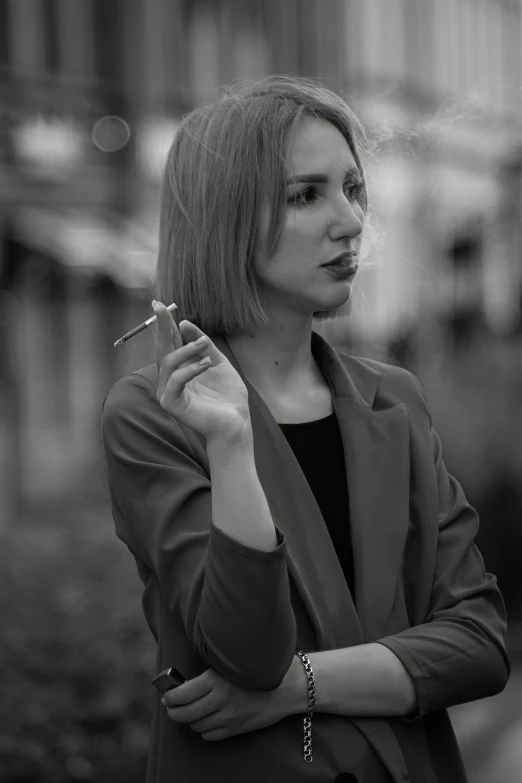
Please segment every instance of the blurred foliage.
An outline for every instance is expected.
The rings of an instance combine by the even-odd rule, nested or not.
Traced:
[[[143,783],[145,770],[152,697],[150,681],[154,665],[154,642],[140,612],[141,588],[132,557],[114,536],[108,503],[64,501],[29,510],[13,529],[4,534],[1,550],[0,583],[2,626],[0,652],[0,780],[16,783],[61,783],[77,781]]]

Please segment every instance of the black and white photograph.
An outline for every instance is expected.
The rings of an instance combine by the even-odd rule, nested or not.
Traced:
[[[0,0],[0,783],[500,783],[522,783],[522,54],[522,0]]]

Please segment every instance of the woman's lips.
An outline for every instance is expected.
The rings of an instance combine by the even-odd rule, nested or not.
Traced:
[[[352,276],[357,272],[358,264],[353,260],[347,259],[334,264],[326,265],[322,266],[333,275],[338,278],[344,278]]]

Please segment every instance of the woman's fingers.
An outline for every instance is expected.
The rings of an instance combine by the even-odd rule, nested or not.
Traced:
[[[183,346],[183,341],[180,335],[173,317],[164,304],[160,302],[155,302],[154,307],[154,312],[157,318],[157,323],[158,333],[156,351],[156,360],[159,368],[164,357],[175,349],[179,348]]]
[[[219,364],[226,359],[209,337],[195,324],[186,320],[182,320],[179,325],[179,331],[182,335],[185,342],[186,343],[193,341],[201,337],[206,337],[207,341],[205,354],[211,357],[213,364]]]
[[[157,318],[158,332],[156,351],[156,358],[158,374],[157,398],[159,402],[168,384],[170,388],[178,398],[182,395],[185,384],[203,371],[213,362],[217,363],[223,358],[221,353],[203,331],[196,325],[186,320],[182,321],[179,329],[173,316],[163,303],[154,301],[153,306]],[[207,363],[202,366],[198,365],[198,360],[207,358]],[[175,379],[170,377],[176,371]]]
[[[170,718],[183,723],[191,723],[197,720],[200,720],[217,711],[222,707],[219,701],[212,697],[212,694],[207,694],[194,701],[185,705],[173,706],[165,705]]]
[[[174,350],[181,348],[185,345],[196,340],[201,337],[205,337],[208,340],[204,347],[207,348],[207,354],[211,357],[213,361],[220,361],[222,358],[222,354],[213,343],[198,326],[189,321],[185,320],[181,321],[179,329],[171,312],[167,310],[166,306],[160,302],[154,302],[154,311],[157,318],[158,331],[157,350],[156,357],[159,368],[164,358]]]
[[[212,679],[207,673],[207,669],[204,673],[186,681],[177,687],[167,690],[163,695],[162,702],[171,707],[185,706],[210,694],[213,689],[214,683]]]
[[[157,390],[157,398],[160,403],[167,386],[175,399],[179,399],[183,393],[186,383],[199,374],[205,371],[211,363],[210,357],[204,357],[205,351],[208,346],[208,341],[205,337],[201,344],[192,342],[166,355],[160,363]],[[204,365],[199,364],[204,358],[208,359]]]
[[[171,313],[163,303],[154,301],[153,307],[157,322],[156,360],[158,371],[157,400],[160,401],[163,394],[170,375],[165,365],[165,358],[169,356],[173,357],[176,363],[179,358],[177,355],[178,350],[184,347],[183,339],[180,334],[175,321]],[[183,361],[191,357],[187,356]],[[185,379],[190,380],[190,376]]]
[[[199,689],[199,695],[195,697],[192,701],[185,703],[171,705],[170,702],[174,699],[166,699],[165,704],[169,718],[181,723],[192,723],[204,719],[213,714],[220,711],[223,705],[218,695],[213,694],[211,690],[203,690]]]

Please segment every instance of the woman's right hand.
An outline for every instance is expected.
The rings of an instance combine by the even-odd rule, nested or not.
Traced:
[[[196,324],[183,320],[178,329],[175,320],[164,304],[156,302],[153,307],[157,318],[158,333],[156,351],[156,358],[158,369],[158,382],[156,398],[163,409],[182,423],[199,432],[209,441],[214,440],[233,441],[250,430],[250,414],[248,402],[248,391],[240,376],[228,360]],[[198,361],[208,356],[211,361],[205,366],[199,366]],[[194,341],[203,336],[202,344],[196,346]],[[180,330],[186,345],[182,340]]]

